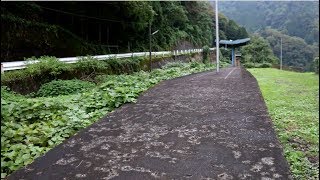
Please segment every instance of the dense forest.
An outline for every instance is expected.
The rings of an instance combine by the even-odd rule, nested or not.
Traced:
[[[297,2],[298,1],[283,2],[263,1],[249,2],[225,1],[220,3],[219,7],[221,12],[238,23],[246,27],[249,32],[258,34],[265,38],[269,43],[274,53],[278,57],[280,57],[280,40],[282,37],[283,43],[283,59],[284,65],[297,67],[307,71],[312,70],[313,59],[319,55],[319,1]]]
[[[296,67],[301,68],[308,71],[312,71],[313,67],[313,60],[315,56],[319,56],[318,50],[317,46],[312,46],[307,44],[302,38],[286,35],[276,30],[268,28],[264,29],[266,30],[260,31],[259,30],[259,34],[267,40],[272,48],[274,53],[277,57],[280,57],[281,41],[280,43],[279,39],[282,38],[283,64]]]
[[[282,31],[282,33],[286,34],[290,36],[296,36],[301,38],[305,40],[308,44],[319,43],[319,2],[315,1],[301,2],[294,1],[288,2],[269,2],[265,1],[249,2],[244,2],[229,1],[225,2],[221,2],[220,8],[223,13],[228,17],[234,20],[238,23],[245,26],[251,33],[258,30],[262,30],[268,27]]]
[[[53,55],[57,57],[92,55],[112,53],[147,51],[149,47],[149,24],[153,32],[157,30],[160,32],[152,36],[152,51],[195,47],[212,46],[215,38],[214,35],[214,14],[213,9],[208,2],[185,1],[181,2],[175,1],[156,1],[142,2],[128,1],[126,2],[6,2],[2,3],[1,12],[1,19],[2,23],[1,34],[1,57],[2,61],[15,61],[34,56],[38,57],[44,55]],[[233,21],[220,14],[220,19],[219,23],[221,28],[220,34],[221,38],[232,39],[249,37],[245,28],[239,26]]]

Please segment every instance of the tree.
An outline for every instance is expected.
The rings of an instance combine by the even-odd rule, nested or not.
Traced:
[[[121,2],[117,1],[93,2],[48,2],[38,1],[36,2],[4,2],[1,12],[1,17],[3,28],[1,28],[1,58],[5,61],[13,61],[33,56],[50,55],[62,57],[67,56],[78,56],[114,53],[147,51],[149,47],[148,34],[149,22],[151,22],[152,31],[161,30],[156,35],[152,37],[152,51],[172,50],[178,44],[186,42],[194,47],[212,46],[214,39],[214,13],[212,8],[208,2],[188,1],[149,1],[139,2],[133,1]],[[220,32],[221,38],[239,38],[247,35],[246,30],[224,16],[219,14],[222,19]],[[230,33],[225,31],[232,29]]]
[[[250,43],[247,45],[242,47],[241,50],[242,56],[245,58],[242,58],[243,63],[249,63],[247,62],[256,63],[271,63],[273,64],[277,62],[277,58],[274,55],[269,44],[266,40],[261,37],[257,35],[252,35],[251,38]]]
[[[316,55],[317,57],[318,47],[319,46],[311,46],[306,43],[302,38],[297,37],[293,37],[286,35],[281,32],[274,29],[273,29],[268,28],[264,30],[259,32],[259,34],[267,40],[271,46],[272,49],[274,53],[277,57],[280,57],[280,49],[281,44],[280,43],[280,39],[282,39],[282,46],[283,64],[287,66],[291,66],[300,68],[305,70],[306,71],[313,71],[312,68],[313,60]]]

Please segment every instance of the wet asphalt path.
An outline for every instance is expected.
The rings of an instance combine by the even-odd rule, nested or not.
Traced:
[[[242,68],[227,68],[218,73],[213,71],[200,73],[162,82],[140,96],[137,103],[124,105],[98,122],[87,128],[50,151],[44,156],[39,158],[32,164],[13,173],[8,179],[50,179],[54,180],[61,179],[133,179],[137,180],[148,179],[259,179],[290,179],[289,167],[283,156],[281,147],[277,139],[264,102],[256,81],[252,75]]]

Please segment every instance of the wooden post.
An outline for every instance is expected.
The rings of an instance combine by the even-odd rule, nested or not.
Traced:
[[[232,47],[232,54],[231,52],[232,56],[232,59],[231,57],[232,61],[232,66],[235,66],[235,62],[234,57],[235,57],[235,53],[234,50],[235,52],[234,47]]]

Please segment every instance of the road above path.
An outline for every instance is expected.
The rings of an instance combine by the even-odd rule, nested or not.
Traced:
[[[39,158],[33,163],[13,173],[8,179],[50,179],[54,180],[67,179],[134,179],[138,180],[147,179],[236,179],[290,179],[289,167],[283,156],[281,147],[277,139],[263,99],[256,81],[253,76],[244,69],[236,68],[227,68],[218,73],[214,72],[205,72],[165,81],[152,88],[140,96],[136,104],[127,104],[108,115],[98,122],[85,129],[50,151],[44,156]]]

